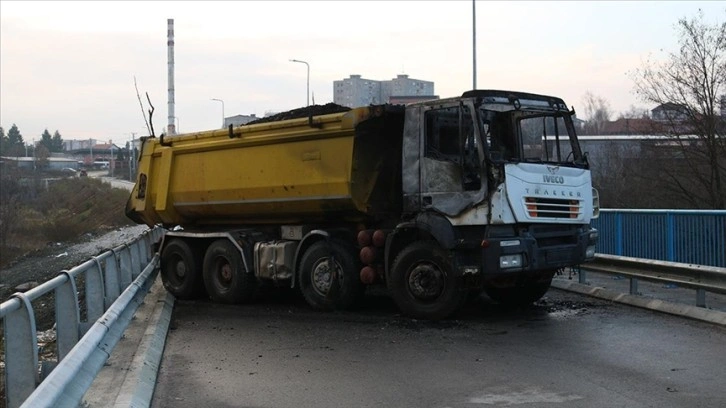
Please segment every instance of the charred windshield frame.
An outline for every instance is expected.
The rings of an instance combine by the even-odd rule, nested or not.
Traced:
[[[572,120],[573,112],[559,106],[550,106],[546,109],[542,106],[529,106],[516,99],[515,103],[510,104],[500,103],[476,103],[476,111],[484,147],[488,159],[495,164],[501,164],[509,162],[539,162],[554,163],[578,167],[587,167],[587,162],[581,151]],[[543,121],[552,118],[548,126],[541,126],[542,133],[541,149],[546,149],[547,153],[534,158],[528,156],[523,142],[522,125],[522,120],[536,120],[541,117]],[[564,152],[560,149],[566,146],[570,148]]]

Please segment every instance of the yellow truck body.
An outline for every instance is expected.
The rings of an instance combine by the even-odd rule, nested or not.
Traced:
[[[319,222],[332,217],[352,221],[365,219],[377,212],[396,210],[398,198],[396,183],[400,184],[399,168],[402,116],[396,121],[398,128],[389,132],[378,130],[362,135],[358,128],[360,124],[383,119],[383,107],[363,107],[345,112],[193,133],[163,138],[148,138],[144,141],[139,160],[136,185],[127,204],[126,214],[138,223],[188,226],[300,223]]]

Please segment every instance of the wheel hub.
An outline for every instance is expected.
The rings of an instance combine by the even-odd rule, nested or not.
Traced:
[[[183,279],[185,277],[186,273],[186,264],[182,261],[184,260],[179,260],[174,264],[174,269],[175,275],[179,278]]]
[[[426,263],[415,266],[411,272],[408,279],[408,287],[411,294],[415,297],[422,300],[432,300],[438,298],[443,291],[446,283],[445,276],[441,270],[434,265]]]
[[[332,261],[329,259],[325,259],[316,264],[312,272],[312,286],[317,293],[323,295],[327,295],[332,285],[334,273],[339,272],[339,267],[335,264],[331,265]]]
[[[231,267],[228,263],[224,263],[221,267],[219,273],[220,271],[220,276],[223,282],[227,283],[231,281],[232,279],[232,271]]]

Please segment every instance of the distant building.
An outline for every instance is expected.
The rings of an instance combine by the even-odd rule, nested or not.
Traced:
[[[688,119],[688,114],[687,107],[685,106],[673,103],[666,103],[662,104],[651,110],[651,115],[652,119],[656,121],[660,121],[679,122]]]
[[[408,75],[402,74],[391,80],[383,81],[365,79],[358,75],[350,75],[350,78],[334,81],[334,103],[352,108],[376,104],[395,103],[393,104],[408,103],[425,100],[438,99],[434,92],[434,82],[409,78]]]
[[[650,119],[638,118],[621,118],[614,121],[605,122],[602,127],[601,135],[617,135],[622,136],[643,135],[652,133],[657,127]]]
[[[258,119],[255,114],[247,115],[243,115],[242,114],[224,118],[224,128],[229,127],[230,123],[234,127],[246,124],[252,121]]]
[[[65,168],[79,169],[79,161],[68,158],[49,157],[43,160],[33,157],[1,157],[0,160],[3,164],[3,166],[12,165],[18,168],[29,169],[33,169],[40,165],[40,163],[44,163],[44,167],[50,170],[61,170]]]
[[[84,149],[88,150],[97,144],[97,140],[93,139],[87,139],[83,140],[63,140],[63,151],[74,151]]]
[[[95,139],[87,139],[85,140],[64,140],[64,152],[66,157],[74,160],[87,166],[99,165],[98,161],[108,163],[116,159],[122,149],[110,140],[106,143],[100,143]]]

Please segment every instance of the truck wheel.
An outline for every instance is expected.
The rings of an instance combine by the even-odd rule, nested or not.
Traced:
[[[414,318],[432,320],[440,320],[449,316],[461,307],[466,299],[466,292],[460,290],[461,282],[454,277],[451,266],[451,262],[444,251],[433,241],[419,241],[410,245],[398,254],[393,263],[391,278],[389,285],[394,300],[403,313]]]
[[[501,288],[493,287],[485,287],[485,293],[493,300],[503,305],[510,306],[525,306],[533,303],[541,298],[549,290],[551,283],[551,278],[543,282],[529,282],[521,286]]]
[[[257,285],[256,277],[245,269],[241,255],[237,247],[227,239],[220,239],[212,243],[208,248],[204,257],[203,270],[204,284],[211,299],[217,302],[231,304],[241,303],[251,301]]]
[[[347,309],[354,305],[359,298],[364,288],[359,277],[359,266],[354,253],[338,242],[330,241],[321,241],[309,246],[302,258],[298,275],[299,287],[307,303],[315,309],[328,311],[338,309]]]
[[[172,239],[164,248],[161,255],[160,265],[162,282],[167,291],[179,299],[187,300],[199,297],[203,292],[204,288],[200,271],[198,267],[198,263],[201,258],[199,251],[194,249],[187,243],[180,239]]]

